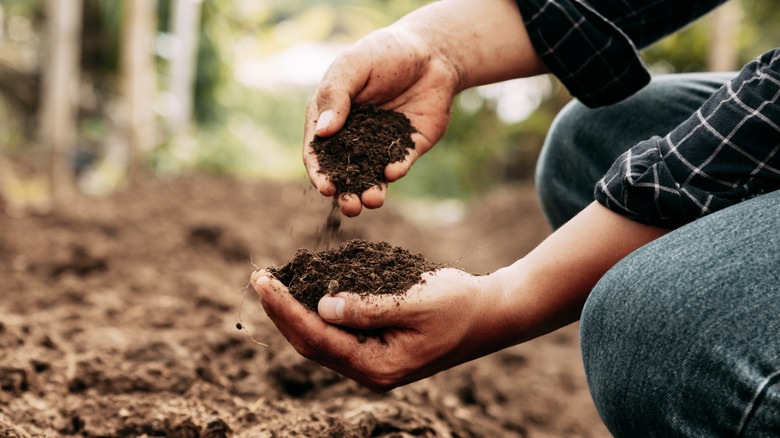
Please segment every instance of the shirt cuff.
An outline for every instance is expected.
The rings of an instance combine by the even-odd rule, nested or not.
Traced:
[[[650,76],[634,44],[622,31],[594,10],[580,1],[556,0],[516,0],[524,20],[529,37],[538,54],[549,69],[564,85],[572,95],[588,107],[598,107],[615,103],[635,93],[649,82]]]
[[[694,114],[664,137],[654,137],[639,143],[618,158],[604,177],[597,184],[594,197],[604,206],[640,222],[667,227],[679,226],[756,196],[780,189],[780,127],[777,123],[780,118],[780,48],[768,52],[746,65],[738,75],[710,96]]]
[[[663,137],[655,137],[639,143],[619,157],[600,181],[596,184],[594,196],[596,201],[609,209],[638,222],[661,227],[676,228],[711,213],[738,203],[750,196],[743,190],[738,190],[739,194],[735,193],[716,193],[685,183],[678,182],[681,178],[675,178],[674,172],[663,158]],[[753,195],[761,194],[760,190]]]

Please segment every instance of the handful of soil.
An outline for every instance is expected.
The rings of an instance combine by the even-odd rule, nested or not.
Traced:
[[[273,267],[266,269],[289,289],[290,293],[307,308],[315,312],[319,301],[324,295],[341,291],[355,292],[365,294],[403,294],[412,286],[420,282],[422,273],[436,270],[445,266],[426,260],[422,255],[412,254],[403,248],[391,246],[388,242],[372,242],[359,239],[355,239],[346,242],[337,248],[314,253],[306,249],[299,249],[293,259],[282,267]]]
[[[384,169],[390,163],[403,161],[409,150],[416,147],[410,135],[417,132],[409,120],[403,113],[381,109],[372,104],[353,107],[342,129],[332,136],[326,138],[315,136],[311,143],[312,149],[317,156],[319,165],[319,172],[328,175],[337,190],[336,196],[345,193],[360,194],[367,189],[385,182]]]

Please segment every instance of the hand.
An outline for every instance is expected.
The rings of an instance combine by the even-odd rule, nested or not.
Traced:
[[[424,281],[412,287],[402,296],[376,295],[366,298],[348,292],[321,298],[317,314],[304,308],[279,281],[263,270],[253,272],[251,281],[267,314],[285,337],[300,354],[355,380],[374,391],[383,391],[424,378],[461,363],[543,335],[577,320],[589,293],[600,278],[616,263],[633,251],[670,231],[632,221],[594,202],[550,236],[523,258],[486,276],[474,276],[455,269],[444,269],[423,275]],[[370,337],[362,344],[360,339],[335,325],[356,329],[381,331],[384,342]]]
[[[450,0],[446,2],[432,2],[410,13],[392,25],[366,36],[341,55],[330,67],[308,106],[304,132],[303,159],[312,183],[324,196],[333,196],[337,190],[319,170],[317,160],[309,145],[316,134],[327,138],[341,129],[352,104],[373,103],[385,109],[398,111],[408,116],[418,133],[412,136],[416,147],[403,162],[389,164],[385,170],[386,181],[393,182],[404,176],[417,158],[426,152],[442,137],[450,119],[449,113],[454,95],[469,87],[544,73],[548,70],[533,48],[516,3],[511,0]],[[384,203],[386,188],[385,184],[358,194],[340,196],[338,203],[345,216],[357,216],[363,207],[378,208]]]
[[[423,274],[423,282],[412,287],[403,296],[373,295],[368,299],[354,293],[341,293],[323,298],[319,304],[319,315],[304,308],[279,281],[263,270],[253,272],[251,281],[267,314],[285,337],[300,354],[360,383],[372,391],[381,392],[430,376],[445,369],[505,347],[507,330],[500,325],[509,319],[500,314],[503,308],[502,289],[493,286],[490,276],[473,276],[462,271],[450,268]],[[355,329],[380,331],[383,340],[371,337],[363,340],[336,325]]]
[[[450,108],[459,78],[457,70],[448,59],[413,32],[397,25],[379,30],[367,36],[343,53],[330,67],[308,106],[304,134],[303,160],[312,183],[324,196],[333,196],[337,189],[319,169],[317,159],[310,146],[315,134],[322,137],[331,136],[341,129],[353,104],[374,103],[383,109],[394,110],[405,114],[418,132],[412,135],[415,146],[403,161],[389,164],[385,170],[386,181],[393,182],[405,175],[414,161],[431,148],[442,136],[449,122]],[[363,207],[378,208],[385,202],[386,183],[381,186],[371,188],[360,194],[342,194],[338,200],[342,213],[350,217],[358,215]]]

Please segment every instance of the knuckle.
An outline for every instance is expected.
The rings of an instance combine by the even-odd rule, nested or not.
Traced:
[[[370,391],[377,394],[381,394],[386,393],[395,388],[391,386],[387,386],[379,385],[371,383],[368,383],[363,385],[364,386]]]
[[[314,106],[318,109],[326,107],[334,99],[335,91],[334,86],[328,79],[324,79],[320,85],[315,96],[313,98],[313,102]]]
[[[391,378],[387,376],[381,376],[377,377],[372,377],[366,386],[370,391],[377,393],[382,393],[387,392],[399,386],[399,382],[397,379]]]
[[[306,358],[313,361],[318,362],[319,356],[317,353],[316,349],[312,349],[305,341],[292,340],[288,340],[291,345],[297,353]]]
[[[371,327],[376,320],[386,313],[386,311],[383,306],[375,302],[367,302],[369,303],[361,302],[369,298],[364,297],[359,297],[360,302],[353,302],[352,305],[348,306],[348,313],[350,321],[361,327]]]
[[[367,382],[369,386],[381,392],[385,392],[401,385],[403,381],[404,374],[391,364],[383,361],[373,361],[365,373]]]

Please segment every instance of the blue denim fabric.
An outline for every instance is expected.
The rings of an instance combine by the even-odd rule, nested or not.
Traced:
[[[780,437],[780,190],[719,211],[686,225],[630,254],[608,272],[591,292],[583,312],[580,326],[582,354],[591,393],[598,410],[609,430],[617,437]]]
[[[592,291],[583,311],[580,328],[583,359],[594,403],[609,430],[617,437],[780,437],[780,192],[773,192],[719,211],[677,229],[629,255],[606,274]],[[592,110],[574,101],[556,119],[541,156],[537,171],[537,184],[544,211],[553,226],[557,228],[593,200],[593,186],[618,155],[637,142],[653,135],[663,135],[681,122],[732,75],[706,74],[663,76],[632,97],[613,106]]]

